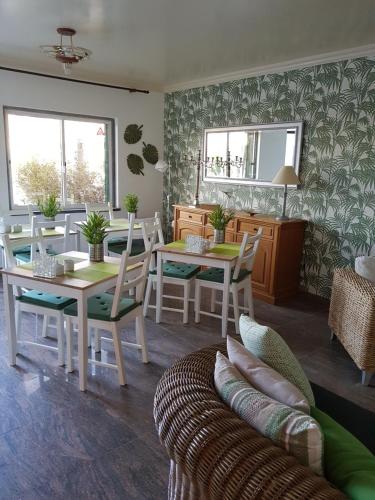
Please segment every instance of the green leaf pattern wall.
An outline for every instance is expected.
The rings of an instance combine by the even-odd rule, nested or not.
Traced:
[[[195,171],[182,159],[185,154],[195,154],[203,145],[203,130],[208,127],[304,120],[304,133],[301,168],[302,189],[289,191],[288,210],[293,217],[308,219],[301,272],[301,284],[312,293],[329,297],[333,267],[353,265],[355,256],[367,253],[375,238],[375,61],[368,57],[300,69],[165,94],[165,160],[171,164],[170,183],[166,174],[164,180],[165,195],[169,191],[171,203],[192,203],[195,186]],[[276,188],[238,186],[230,203],[237,208],[252,208],[264,213],[276,213],[281,211],[282,190]],[[201,201],[226,203],[222,193],[223,185],[202,182]]]

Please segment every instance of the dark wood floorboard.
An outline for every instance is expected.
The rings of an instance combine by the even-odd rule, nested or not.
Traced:
[[[165,369],[181,356],[198,349],[221,341],[219,320],[203,316],[200,324],[196,326],[191,313],[189,325],[181,325],[181,315],[165,311],[162,324],[156,326],[152,310],[146,322],[150,364],[142,364],[136,351],[126,350],[125,357],[128,385],[123,389],[118,385],[116,372],[90,365],[88,391],[84,394],[79,391],[77,373],[67,374],[63,368],[58,368],[55,353],[25,346],[14,368],[8,367],[2,296],[0,295],[0,499],[166,499],[168,476],[168,459],[159,443],[153,420],[153,397],[157,383]],[[273,327],[281,334],[300,360],[310,380],[358,404],[375,412],[375,387],[363,387],[360,383],[360,373],[339,342],[330,343],[327,322],[328,305],[326,301],[303,294],[281,306],[272,306],[256,300],[255,310],[258,321]],[[23,329],[25,337],[34,338],[42,326],[33,315],[24,314]],[[102,359],[113,360],[112,347],[103,343]],[[124,338],[134,338],[134,327],[124,331]],[[234,326],[230,323],[229,332],[234,334]],[[48,342],[56,343],[52,337]]]

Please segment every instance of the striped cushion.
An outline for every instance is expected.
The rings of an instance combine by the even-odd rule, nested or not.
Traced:
[[[215,367],[214,379],[216,388],[220,396],[226,404],[245,421],[260,433],[273,441],[276,445],[284,448],[287,452],[296,457],[300,463],[311,468],[316,474],[323,475],[323,436],[318,424],[312,417],[278,402],[263,394],[249,384],[225,356],[218,352]]]
[[[314,396],[309,382],[299,362],[281,336],[271,328],[267,326],[260,325],[246,315],[241,315],[239,327],[242,340],[245,347],[258,358],[278,372],[298,388],[306,398],[311,406],[315,406]]]

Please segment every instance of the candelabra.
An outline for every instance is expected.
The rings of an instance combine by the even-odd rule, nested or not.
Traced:
[[[199,150],[196,158],[191,154],[189,158],[186,154],[184,157],[184,161],[187,162],[196,169],[196,185],[195,196],[193,204],[195,206],[200,206],[199,197],[200,182],[201,172],[201,168],[205,168],[206,170],[219,171],[223,170],[225,173],[225,177],[231,178],[231,170],[233,167],[238,169],[242,168],[244,163],[242,157],[235,156],[235,159],[231,159],[230,151],[228,149],[226,159],[218,156],[207,157],[203,160],[201,150]]]

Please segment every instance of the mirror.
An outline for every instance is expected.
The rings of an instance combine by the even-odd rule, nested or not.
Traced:
[[[253,125],[237,127],[205,129],[204,134],[204,157],[203,180],[209,182],[218,182],[225,183],[266,185],[270,184],[280,167],[284,165],[293,165],[298,176],[301,151],[302,131],[302,122],[286,122],[261,125]]]

